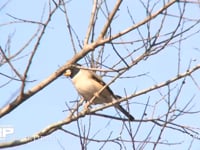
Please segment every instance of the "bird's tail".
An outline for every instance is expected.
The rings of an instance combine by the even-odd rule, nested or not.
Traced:
[[[127,111],[119,104],[116,104],[115,107],[121,111],[130,121],[132,121],[136,119]]]
[[[136,119],[128,112],[119,104],[116,104],[115,107],[121,111],[130,121],[132,121]]]
[[[115,104],[115,108],[117,108],[119,110],[131,121],[135,120],[135,118],[126,110],[119,104]],[[122,97],[118,95],[114,95],[115,100],[121,99]]]

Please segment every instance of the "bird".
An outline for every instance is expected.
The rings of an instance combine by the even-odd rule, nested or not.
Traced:
[[[92,104],[101,104],[113,102],[119,100],[121,97],[117,95],[114,95],[113,91],[107,86],[97,97],[95,94],[96,94],[107,84],[102,80],[103,79],[94,72],[88,69],[86,69],[80,68],[83,66],[77,63],[65,70],[64,75],[64,76],[69,77],[70,77],[75,88],[80,95],[87,101],[91,100],[94,96],[95,95],[95,99],[92,102]],[[117,103],[113,105],[115,106],[114,107],[121,111],[128,119],[128,120],[132,121],[136,119],[118,103]]]

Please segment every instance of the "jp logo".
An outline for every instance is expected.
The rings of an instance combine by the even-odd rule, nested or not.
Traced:
[[[9,134],[13,134],[14,132],[14,128],[12,127],[0,127],[0,138],[4,138],[8,136]]]

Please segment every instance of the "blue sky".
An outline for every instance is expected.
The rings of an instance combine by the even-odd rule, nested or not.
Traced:
[[[76,100],[78,96],[70,80],[63,77],[60,77],[41,91],[29,99],[9,114],[0,119],[0,126],[10,126],[14,127],[14,134],[10,135],[5,139],[0,141],[3,142],[30,136],[51,124],[64,119],[67,115],[65,102],[71,105],[70,101]],[[26,90],[36,85],[55,71],[74,55],[66,25],[65,15],[59,9],[54,15],[42,39],[32,63],[28,79],[35,82],[27,83]],[[14,19],[8,16],[8,14],[16,17],[28,20],[40,21],[43,11],[45,12],[42,20],[45,20],[48,13],[48,0],[42,0],[29,1],[23,0],[19,1],[15,0],[10,0],[6,6],[0,10],[0,45],[4,49],[9,36],[11,36],[11,53],[16,53],[32,36],[39,26],[28,23],[13,23]],[[136,76],[141,74],[148,73],[148,75],[131,79],[120,79],[113,83],[111,87],[115,93],[125,96],[124,88],[128,94],[147,88],[176,76],[177,72],[178,45],[166,47],[166,50],[137,65],[131,70],[124,74],[124,76],[132,75]],[[49,136],[33,142],[18,147],[10,148],[10,150],[59,149],[81,149],[79,145],[79,139],[60,131],[58,131]],[[83,2],[74,0],[67,4],[68,14],[72,25],[82,44],[87,29],[92,3],[91,1]],[[78,122],[87,128],[90,124],[89,120],[91,119],[91,128],[90,137],[94,136],[101,139],[108,137],[110,132],[113,131],[111,137],[126,137],[127,133],[120,135],[123,126],[121,121],[112,121],[94,116],[88,116],[82,119]],[[200,63],[200,57],[199,44],[200,38],[199,33],[181,43],[181,67],[180,72],[186,71],[192,59],[191,67]],[[116,33],[130,26],[131,22],[130,18],[127,14],[126,9],[129,6],[136,23],[145,17],[145,12],[141,11],[141,4],[127,0],[122,6],[121,13],[114,21],[114,27],[112,32]],[[161,97],[158,93],[166,93],[167,86],[159,91],[154,91],[145,95],[131,99],[131,112],[136,118],[140,118],[144,109],[144,105],[150,96],[150,104],[154,104]],[[181,108],[185,104],[194,96],[194,100],[190,106],[195,110],[200,110],[200,105],[197,103],[200,97],[199,90],[195,85],[191,78],[187,78],[186,84],[180,96],[180,103],[176,106]],[[192,138],[179,132],[170,130],[166,130],[163,139],[167,139],[171,142],[180,142],[181,144],[164,147],[160,146],[156,149],[161,149],[165,148],[170,149],[185,149],[189,147]],[[0,89],[0,107],[4,106],[7,102],[12,100],[16,97],[20,87],[20,83],[13,81],[9,85]],[[19,55],[23,57],[13,61],[16,68],[22,73],[27,63],[28,57],[34,45],[34,41]],[[176,121],[184,125],[188,125],[200,127],[200,123],[195,118],[199,118],[199,114],[194,114],[181,117]],[[186,12],[186,17],[199,18],[199,8],[193,5],[188,5]],[[107,51],[104,53],[110,57],[106,60],[106,64],[113,64],[119,59],[113,54],[111,46],[106,45]],[[136,139],[142,140],[151,128],[150,123],[145,123],[141,125],[143,130],[138,134]],[[163,32],[172,30],[178,19],[170,17],[166,21],[166,25],[163,29]],[[100,14],[96,28],[96,37],[105,22],[105,17]],[[124,37],[124,40],[135,40],[140,39],[136,30]],[[67,130],[78,133],[77,121],[65,126]],[[157,105],[155,113],[158,115],[165,111],[165,104],[162,102]],[[6,64],[0,67],[0,73],[11,74],[13,73]],[[159,18],[151,22],[152,36],[159,25]],[[108,108],[102,113],[117,115],[116,111],[112,108]],[[88,149],[100,148],[101,144],[90,142]],[[114,144],[109,144],[103,149],[118,149],[120,145]],[[128,50],[134,50],[140,45],[136,43],[133,45],[127,45]],[[194,139],[192,149],[196,149],[200,146],[199,141]],[[198,84],[200,83],[198,71],[193,76]],[[175,14],[177,13],[177,6],[173,6],[170,11]],[[141,27],[140,30],[144,36],[147,35],[145,27]],[[151,117],[153,108],[149,107],[147,118]],[[0,75],[0,84],[4,83],[7,79]],[[195,32],[200,28],[198,26],[184,35]],[[172,89],[180,85],[181,82],[177,82],[171,85]],[[171,94],[172,99],[175,97],[178,89],[175,89]],[[120,52],[125,56],[128,52],[124,49]],[[8,1],[1,0],[0,7]],[[184,25],[186,27],[192,23],[186,21]],[[112,79],[107,77],[103,79],[108,82]],[[127,149],[132,149],[131,144],[127,144]],[[76,48],[79,52],[80,48],[76,41]],[[134,131],[137,123],[131,125]],[[118,50],[124,46],[117,46]],[[110,2],[110,9],[113,4]],[[146,149],[151,148],[147,146]]]

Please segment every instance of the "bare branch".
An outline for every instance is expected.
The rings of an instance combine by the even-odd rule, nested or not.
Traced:
[[[102,39],[102,44],[103,42],[106,43],[109,41],[113,40],[122,36],[132,31],[137,28],[139,28],[139,27],[153,19],[159,15],[165,10],[176,2],[178,1],[176,0],[170,0],[172,1],[168,1],[170,2],[168,3],[159,10],[156,12],[152,14],[150,15],[152,16],[149,16],[141,21],[142,22],[139,22],[128,28],[123,31],[122,31],[115,35],[112,35],[112,37],[109,37],[103,40]]]
[[[94,27],[95,18],[96,18],[97,4],[97,2],[99,1],[95,0],[93,2],[93,7],[91,13],[89,24],[86,35],[84,42],[84,45],[87,45],[91,34],[92,30]]]
[[[108,17],[108,19],[101,32],[98,38],[100,40],[102,40],[104,37],[108,29],[109,28],[114,16],[115,16],[117,11],[118,11],[119,8],[121,3],[122,3],[122,0],[117,0],[117,2],[114,7],[113,10]]]

